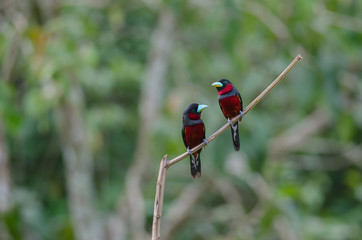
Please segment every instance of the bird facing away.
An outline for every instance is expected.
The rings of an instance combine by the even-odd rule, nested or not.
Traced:
[[[242,112],[243,110],[243,106],[242,99],[239,92],[235,87],[228,79],[222,79],[213,83],[212,86],[216,87],[218,93],[218,97],[219,105],[224,115],[228,120],[231,126],[231,129],[233,144],[235,151],[239,151],[240,147],[239,133],[238,126],[238,121],[232,124],[230,119],[235,117],[240,114],[240,115],[244,116]]]
[[[190,155],[190,166],[191,174],[193,178],[197,177],[201,177],[201,164],[200,157],[201,149],[196,152],[192,154],[190,150],[198,145],[203,142],[207,143],[205,136],[205,127],[203,122],[201,119],[201,113],[208,105],[200,105],[196,103],[191,103],[193,104],[188,105],[185,110],[183,114],[183,119],[182,136],[184,144],[188,151]]]

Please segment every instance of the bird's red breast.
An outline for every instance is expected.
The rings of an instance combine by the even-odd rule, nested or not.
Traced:
[[[220,108],[221,106],[222,111],[226,118],[230,118],[230,119],[238,115],[241,110],[241,100],[237,95],[233,95],[235,96],[232,96],[225,98],[219,100]]]
[[[187,145],[191,148],[190,149],[196,146],[202,142],[204,137],[205,128],[203,123],[198,124],[190,126],[186,126],[185,129],[185,136]]]

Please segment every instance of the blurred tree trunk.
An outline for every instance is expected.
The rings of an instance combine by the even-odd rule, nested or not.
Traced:
[[[164,89],[165,81],[172,40],[174,25],[175,25],[174,14],[169,8],[165,7],[160,12],[159,20],[151,39],[151,44],[148,57],[148,66],[146,70],[142,84],[139,108],[140,121],[138,135],[138,139],[134,164],[129,170],[126,177],[126,195],[127,201],[126,205],[128,210],[127,215],[130,221],[131,233],[135,239],[146,239],[144,202],[142,194],[141,182],[150,160],[150,140],[153,126],[156,121],[159,114],[161,103],[161,99]],[[123,203],[122,208],[124,209]]]
[[[69,91],[71,93],[65,99],[57,112],[57,118],[58,128],[62,143],[62,152],[66,168],[65,177],[67,182],[68,196],[68,202],[73,223],[76,239],[81,240],[96,240],[103,239],[103,229],[94,207],[94,197],[92,181],[93,165],[91,153],[88,146],[84,124],[81,114],[83,96],[81,86],[73,86]]]
[[[11,209],[10,194],[10,175],[8,159],[8,155],[7,146],[5,138],[5,134],[2,122],[0,121],[0,213],[8,212],[7,211]]]
[[[12,206],[11,201],[10,175],[8,155],[8,151],[6,142],[5,137],[5,132],[0,118],[0,216],[10,210]],[[0,218],[0,239],[11,239],[7,227],[2,222]]]

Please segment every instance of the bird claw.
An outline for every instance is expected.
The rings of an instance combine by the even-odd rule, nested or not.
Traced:
[[[245,117],[242,111],[239,111],[240,114],[243,119]]]
[[[227,120],[230,125],[233,125],[232,121],[228,118]]]
[[[206,144],[204,145],[208,145],[208,141],[205,139],[203,139],[203,142]]]
[[[187,147],[187,152],[192,156],[193,156],[191,151],[189,147]]]

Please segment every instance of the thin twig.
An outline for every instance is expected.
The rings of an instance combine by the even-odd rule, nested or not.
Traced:
[[[155,198],[154,209],[153,221],[152,232],[152,240],[159,240],[161,231],[161,223],[162,209],[164,193],[164,188],[166,177],[166,172],[169,167],[187,157],[189,153],[186,152],[171,160],[169,162],[166,154],[161,161],[160,166],[157,182]],[[299,54],[280,75],[257,97],[244,109],[243,114],[245,115],[259,102],[279,83],[294,66],[302,58]],[[228,128],[231,126],[228,122],[218,130],[207,139],[207,142],[211,142]],[[205,146],[204,142],[196,146],[190,151],[193,153]],[[233,124],[241,118],[241,115],[235,117],[231,120]]]
[[[166,177],[168,158],[167,154],[166,154],[161,161],[160,166],[157,182],[155,198],[154,207],[153,221],[152,232],[152,240],[158,240],[160,239],[161,227],[162,205],[163,207],[164,190]]]
[[[258,103],[278,84],[295,65],[298,61],[302,59],[302,58],[299,54],[281,74],[257,97],[244,109],[243,114],[245,115]],[[220,135],[230,127],[230,123],[227,123],[223,126],[208,138],[207,141],[209,143],[214,140],[214,139]],[[176,157],[168,162],[168,167],[180,161],[188,156],[190,154],[187,152],[184,153]],[[193,153],[205,146],[204,142],[197,146],[190,150]],[[237,121],[241,118],[240,114],[232,119],[232,123],[233,123]]]

